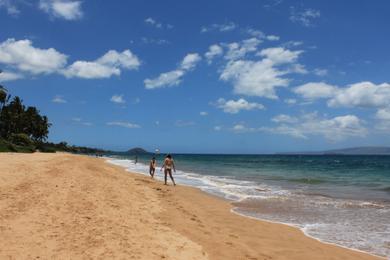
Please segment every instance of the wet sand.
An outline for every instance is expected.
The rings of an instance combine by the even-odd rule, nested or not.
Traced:
[[[159,182],[138,174],[131,174],[119,167],[110,165],[102,159],[66,154],[8,154],[0,154],[0,259],[47,259],[51,258],[94,259],[118,258],[123,259],[363,259],[381,259],[370,255],[323,243],[305,236],[300,230],[285,225],[256,220],[240,216],[231,212],[232,205],[228,202],[204,193],[194,188],[181,186],[166,186]]]

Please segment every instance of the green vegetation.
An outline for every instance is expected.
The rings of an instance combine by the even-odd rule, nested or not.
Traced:
[[[0,152],[29,152],[29,153],[37,151],[44,152],[54,152],[58,151],[67,152],[89,154],[103,154],[109,152],[104,150],[85,147],[71,146],[65,142],[61,142],[57,144],[48,142],[46,141],[49,133],[49,129],[51,125],[47,117],[41,115],[39,110],[35,107],[26,107],[20,97],[16,96],[12,98],[7,89],[0,84]]]

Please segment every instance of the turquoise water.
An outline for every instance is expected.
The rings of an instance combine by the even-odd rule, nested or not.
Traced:
[[[177,183],[194,186],[213,194],[231,200],[235,206],[234,211],[247,216],[294,225],[300,228],[307,234],[321,240],[383,256],[390,256],[390,156],[288,155],[188,155],[178,154],[174,156],[178,171],[175,175]],[[134,157],[116,159],[111,162],[124,166],[130,170],[147,174],[150,156],[139,156],[137,165],[132,161]],[[164,157],[158,156],[157,160],[160,164]],[[162,178],[161,173],[157,171],[158,177]]]

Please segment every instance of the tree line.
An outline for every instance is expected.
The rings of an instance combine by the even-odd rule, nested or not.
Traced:
[[[0,151],[27,152],[33,152],[37,150],[44,152],[48,152],[63,151],[77,153],[97,153],[102,154],[106,152],[102,150],[93,148],[73,146],[69,146],[66,142],[61,142],[57,144],[53,143],[47,142],[48,135],[51,124],[47,116],[41,115],[39,110],[33,106],[26,107],[23,103],[22,99],[18,96],[12,97],[6,88],[0,84]]]

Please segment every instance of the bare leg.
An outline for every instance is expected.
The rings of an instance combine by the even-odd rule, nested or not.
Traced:
[[[167,171],[169,170],[165,169],[164,170],[164,177],[165,183],[163,184],[167,185]]]
[[[174,179],[172,175],[172,171],[170,169],[169,171],[169,175],[174,185],[176,186]]]

